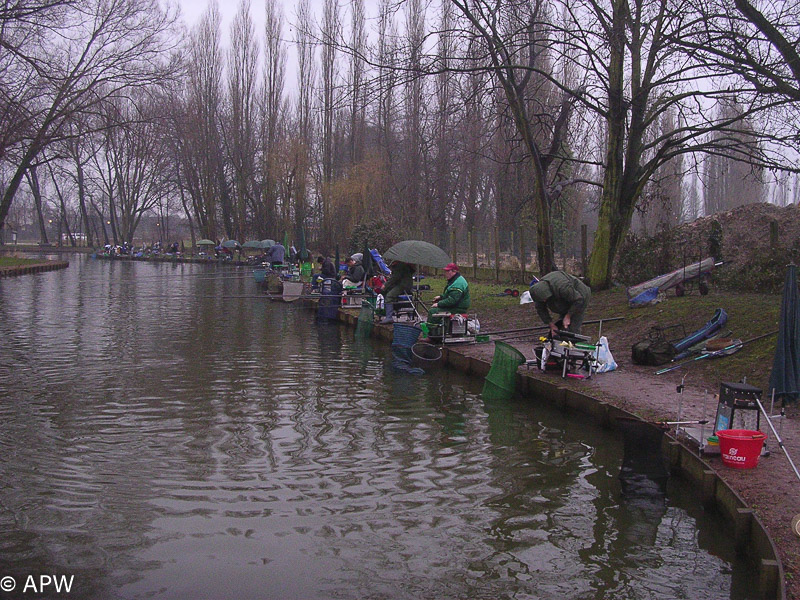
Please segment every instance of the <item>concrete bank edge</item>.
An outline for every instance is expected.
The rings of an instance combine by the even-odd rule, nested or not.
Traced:
[[[695,485],[703,506],[716,508],[733,527],[737,551],[745,553],[755,561],[759,578],[758,587],[761,597],[778,600],[786,600],[784,571],[776,546],[756,514],[734,490],[698,455],[668,432],[664,437],[663,448],[665,456],[670,465],[672,474],[677,474]],[[536,377],[533,373],[518,372],[516,380],[517,390],[525,396],[535,396],[539,399],[551,402],[561,410],[578,412],[589,416],[604,428],[618,429],[618,420],[634,419],[646,422],[639,417],[604,401],[555,382]],[[442,359],[446,364],[467,374],[485,377],[491,366],[489,362],[460,353],[453,347],[444,347]],[[339,320],[354,328],[358,321],[358,310],[339,309]],[[372,337],[391,342],[392,338],[392,327],[376,324],[373,328]],[[306,304],[315,309],[318,302],[309,300]]]
[[[67,268],[69,265],[69,261],[51,261],[51,262],[28,265],[22,265],[11,267],[6,267],[0,268],[0,278],[12,277],[17,276],[44,272],[58,270]]]

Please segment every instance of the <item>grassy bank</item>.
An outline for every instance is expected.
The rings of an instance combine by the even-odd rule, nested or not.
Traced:
[[[23,266],[29,266],[42,263],[44,261],[40,259],[29,259],[19,258],[11,256],[0,256],[0,268],[5,268]]]
[[[778,330],[781,298],[780,294],[737,293],[712,287],[708,295],[702,296],[695,290],[682,297],[675,296],[674,291],[668,292],[666,301],[641,308],[629,308],[625,289],[621,287],[592,294],[585,321],[622,317],[622,320],[603,323],[602,334],[608,337],[610,347],[619,363],[630,363],[631,346],[636,342],[647,338],[654,327],[661,328],[665,339],[672,341],[681,339],[703,326],[713,315],[717,308],[723,308],[729,316],[723,331],[724,336],[745,341]],[[729,356],[701,359],[690,363],[691,369],[679,368],[673,372],[679,376],[689,371],[694,384],[708,383],[710,389],[715,389],[721,381],[740,381],[745,378],[747,383],[766,390],[772,365],[777,336],[771,335],[743,346],[739,351]],[[477,313],[483,331],[515,329],[542,325],[532,304],[520,305],[519,299],[502,294],[507,287],[523,293],[527,286],[470,282],[472,305],[470,312]],[[430,277],[423,281],[432,287],[423,297],[427,303],[444,288],[445,279]],[[511,345],[535,344],[537,335],[510,340]],[[599,332],[598,324],[584,326],[584,333],[596,339]],[[662,367],[645,367],[625,365],[653,375]]]

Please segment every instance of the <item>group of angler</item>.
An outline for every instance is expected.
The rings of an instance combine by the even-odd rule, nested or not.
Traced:
[[[160,241],[156,241],[151,246],[143,245],[140,247],[136,247],[125,241],[121,244],[112,245],[108,243],[104,245],[103,250],[104,254],[113,257],[131,256],[138,258],[162,254],[179,256],[184,250],[183,241],[179,246],[178,241],[163,247]]]
[[[578,278],[563,271],[552,271],[539,279],[534,277],[529,290],[538,315],[553,335],[559,330],[566,330],[575,333],[580,333],[586,309],[591,297],[591,289]],[[469,309],[471,302],[469,285],[456,263],[449,263],[443,270],[447,281],[442,294],[435,297],[428,313],[428,321],[439,321],[439,313],[461,313]],[[380,282],[372,288],[383,295],[385,312],[382,324],[393,324],[394,309],[401,297],[412,294],[416,269],[414,265],[399,261],[392,261],[391,274],[385,282]],[[339,278],[343,287],[357,287],[364,282],[365,272],[362,263],[363,254],[357,253],[348,258],[345,271]],[[319,256],[317,260],[321,269],[321,278],[338,278],[338,270],[332,259]]]
[[[409,296],[413,293],[415,265],[399,261],[392,261],[390,265],[391,273],[388,279],[375,277],[368,283],[372,291],[383,295],[385,315],[381,321],[382,324],[392,324],[396,304],[405,300],[402,296]],[[435,297],[432,305],[428,312],[428,320],[435,319],[436,313],[449,312],[462,312],[467,310],[471,303],[468,283],[460,273],[458,266],[453,262],[445,267],[444,272],[447,282],[441,295]],[[317,261],[321,270],[320,277],[324,279],[338,279],[343,289],[356,288],[365,283],[366,274],[363,265],[363,253],[356,253],[347,259],[343,273],[340,276],[333,260],[328,257],[318,256]]]
[[[444,274],[447,281],[442,294],[435,297],[428,313],[428,322],[434,322],[439,320],[436,314],[448,312],[463,312],[470,308],[471,301],[468,283],[455,263],[450,263],[444,267]],[[392,274],[381,290],[384,297],[385,317],[381,320],[381,324],[388,324],[393,322],[394,307],[400,296],[410,294],[412,290],[415,267],[407,263],[395,262],[392,266]]]

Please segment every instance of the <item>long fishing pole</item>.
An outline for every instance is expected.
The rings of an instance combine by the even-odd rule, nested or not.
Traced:
[[[738,349],[749,343],[777,334],[778,330],[754,337],[742,342],[742,341],[735,342],[719,350],[701,355],[677,364],[667,368],[656,371],[656,375],[663,374],[672,371],[692,362],[721,355],[730,350],[734,349]]]
[[[328,296],[316,294],[309,295],[307,294],[295,295],[291,294],[285,296],[281,294],[271,295],[273,294],[263,293],[265,294],[247,295],[203,295],[198,297],[205,298],[218,298],[222,299],[241,298],[255,298],[278,299],[288,298],[295,299],[310,299],[333,298],[341,298],[340,296],[332,295],[334,296],[328,295]],[[369,297],[367,296],[357,296],[351,295],[350,298],[357,297]],[[349,307],[352,308],[360,308],[358,307]]]
[[[768,416],[761,402],[757,397],[755,399],[761,412],[766,419],[769,426],[777,441],[779,446],[783,451],[798,479],[800,479],[800,473],[785,447],[783,441],[774,427],[772,423],[771,417]]]
[[[485,332],[481,332],[482,335],[495,335],[508,334],[522,332],[534,332],[549,329],[549,325],[544,325],[533,327],[516,329],[495,331]],[[625,317],[614,317],[610,318],[592,320],[583,322],[584,325],[615,321],[625,319]]]

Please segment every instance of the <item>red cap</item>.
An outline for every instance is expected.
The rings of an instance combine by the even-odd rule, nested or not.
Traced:
[[[448,263],[444,268],[445,271],[459,271],[458,266],[454,263]]]

